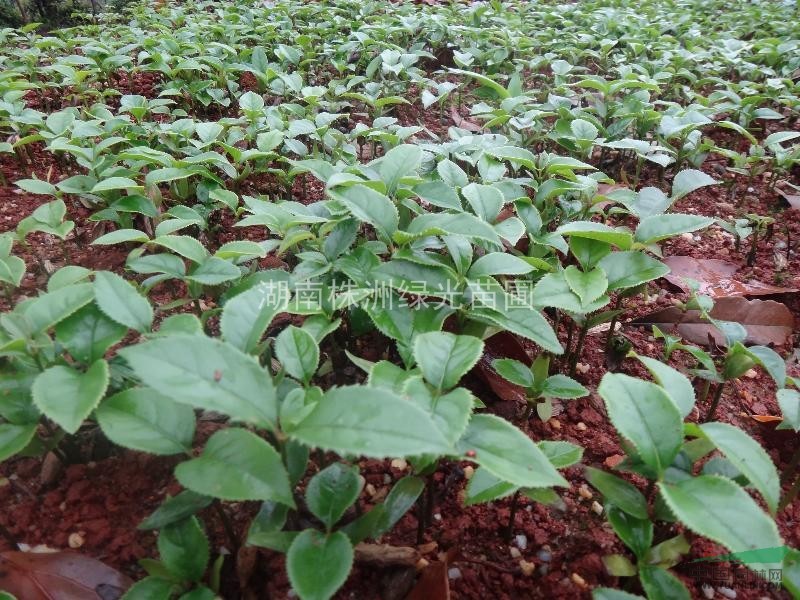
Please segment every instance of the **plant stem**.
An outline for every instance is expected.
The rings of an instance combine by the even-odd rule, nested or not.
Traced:
[[[578,339],[577,340],[574,352],[571,356],[569,373],[570,377],[574,377],[577,369],[577,364],[581,356],[583,348],[589,327],[588,321],[587,319],[581,327]]]
[[[505,529],[504,534],[504,538],[507,544],[511,541],[515,519],[518,507],[518,503],[520,492],[518,489],[513,495],[511,505],[508,523]]]
[[[708,414],[706,415],[705,422],[711,421],[714,417],[720,400],[724,390],[725,384],[724,382],[717,384],[717,386],[709,408]]]
[[[221,522],[231,545],[231,553],[234,558],[239,547],[239,542],[229,516],[224,509],[220,501],[216,500],[213,504],[215,511]]]
[[[800,491],[800,477],[797,477],[794,482],[792,486],[783,497],[779,504],[778,510],[779,512],[783,510],[796,499],[797,496]]]
[[[618,314],[614,314],[612,318],[606,339],[605,344],[606,350],[611,346],[611,342],[613,337],[617,321],[618,321]],[[613,306],[613,310],[616,311],[620,309],[622,302],[622,296],[618,295]]]

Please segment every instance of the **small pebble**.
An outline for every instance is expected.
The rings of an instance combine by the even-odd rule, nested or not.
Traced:
[[[598,515],[601,515],[603,511],[603,506],[599,503],[597,501],[593,501],[591,507],[593,511],[594,512]]]
[[[519,549],[515,547],[510,547],[510,550],[509,550],[511,557],[516,559],[521,557],[521,553]]]
[[[737,592],[731,588],[725,587],[718,587],[717,590],[720,594],[727,598],[731,600],[737,599]]]
[[[684,233],[679,236],[684,240],[690,242],[694,240],[694,235],[691,233]]]
[[[366,484],[365,489],[366,493],[370,496],[374,496],[376,492],[376,489],[373,484]]]
[[[756,190],[752,187],[748,187],[747,190],[747,192],[752,193]]]
[[[462,574],[461,573],[460,569],[454,567],[449,569],[448,570],[448,578],[452,580],[455,580],[460,578]]]
[[[408,466],[407,460],[400,458],[391,460],[391,467],[402,471],[406,470]]]
[[[751,379],[758,377],[758,372],[754,369],[750,369],[744,373],[744,376]]]
[[[571,575],[571,579],[577,586],[581,587],[585,587],[586,583],[584,579],[578,573],[574,573]]]
[[[518,547],[524,551],[527,547],[528,540],[527,538],[524,534],[520,534],[515,536],[515,542],[517,546]]]
[[[714,598],[714,590],[711,586],[707,584],[703,584],[701,588],[703,595],[706,599],[711,600]]]
[[[529,576],[533,575],[535,568],[535,564],[524,560],[520,560],[519,565],[520,569],[525,576]]]
[[[558,430],[562,429],[561,428],[561,424],[559,420],[554,418],[553,418],[549,421],[553,429]]]
[[[417,570],[421,570],[428,566],[429,565],[429,561],[424,558],[420,558],[415,565],[415,566]]]
[[[467,465],[469,466],[464,467],[463,471],[465,479],[469,480],[473,477],[475,470],[471,465]]]
[[[541,549],[537,552],[536,557],[537,559],[543,562],[550,562],[552,558],[552,554],[548,551],[543,549]]]
[[[578,430],[582,431],[586,431],[587,429],[587,427],[585,423],[581,422],[578,422],[576,426]]]
[[[439,513],[435,513],[433,516],[434,520],[439,521],[443,520],[442,519],[442,515]]]
[[[594,496],[586,484],[581,484],[578,490],[580,497],[586,500],[591,500]]]
[[[68,538],[68,544],[70,548],[75,549],[80,548],[84,544],[85,540],[83,536],[79,533],[71,533]]]
[[[590,370],[590,365],[579,362],[576,365],[576,370],[578,373],[585,374]]]

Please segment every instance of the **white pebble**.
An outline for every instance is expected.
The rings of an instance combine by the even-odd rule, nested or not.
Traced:
[[[448,570],[448,578],[452,580],[455,580],[460,578],[461,576],[461,572],[459,568],[454,567],[449,569]]]
[[[707,584],[703,584],[701,588],[703,594],[706,599],[711,600],[714,598],[714,590],[711,586]]]
[[[521,557],[521,553],[519,549],[515,547],[510,547],[510,549],[509,549],[511,557],[516,559]]]
[[[527,543],[528,541],[526,536],[522,534],[515,536],[515,542],[518,547],[524,551],[527,547]]]
[[[731,600],[734,600],[737,596],[737,592],[731,588],[725,587],[718,587],[717,590],[722,595]]]

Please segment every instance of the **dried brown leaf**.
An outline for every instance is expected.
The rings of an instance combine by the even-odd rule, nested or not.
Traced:
[[[117,600],[133,584],[131,579],[100,561],[69,551],[50,553],[14,552],[0,552],[0,589],[25,600]]]
[[[662,261],[672,270],[665,277],[668,281],[685,292],[690,290],[682,278],[692,278],[700,283],[699,293],[716,298],[735,296],[754,296],[769,295],[798,292],[797,288],[784,288],[756,281],[743,282],[736,280],[734,276],[739,267],[733,263],[716,259],[699,259],[688,256],[669,256]]]
[[[794,319],[792,314],[784,304],[771,300],[749,300],[743,297],[725,297],[716,299],[711,316],[717,320],[738,322],[744,326],[747,331],[746,343],[766,345],[772,344],[778,346],[784,345],[793,332],[794,326]],[[632,324],[649,326],[656,325],[665,332],[675,331],[687,341],[702,345],[709,345],[709,339],[721,346],[725,341],[724,335],[714,326],[701,318],[699,311],[693,310],[683,311],[677,307],[670,307],[636,319]]]

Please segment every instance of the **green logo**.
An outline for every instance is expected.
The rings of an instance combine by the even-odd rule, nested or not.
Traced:
[[[778,546],[780,547],[764,548],[700,558],[696,559],[690,562],[738,562],[744,564],[763,563],[761,564],[781,563],[790,549],[786,546]]]

